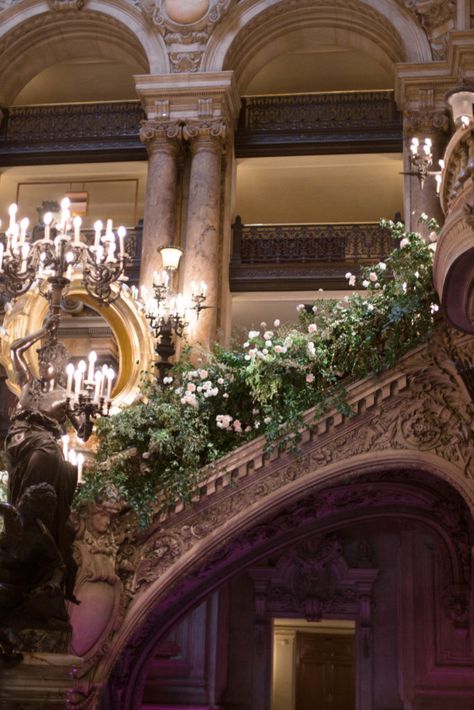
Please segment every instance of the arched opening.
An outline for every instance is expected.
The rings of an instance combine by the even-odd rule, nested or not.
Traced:
[[[118,697],[126,710],[143,690],[143,707],[176,707],[189,704],[226,707],[278,708],[271,700],[272,674],[272,623],[279,618],[355,622],[356,672],[356,709],[370,710],[386,704],[400,710],[410,701],[415,708],[434,695],[446,704],[456,699],[457,707],[466,709],[474,696],[474,677],[458,673],[458,663],[470,663],[471,653],[468,630],[470,613],[472,520],[464,501],[447,483],[421,471],[399,470],[365,475],[305,495],[260,520],[204,560],[158,597],[145,622],[137,630],[110,679],[105,707],[116,707]],[[157,575],[165,575],[173,553],[173,535],[157,535],[154,548]],[[144,561],[142,572],[149,580],[151,555]],[[291,707],[300,710],[294,695]],[[141,584],[140,569],[135,580]]]
[[[130,92],[130,78],[134,72],[147,73],[150,69],[150,63],[144,47],[137,36],[123,22],[99,12],[84,11],[79,14],[74,13],[72,18],[68,12],[43,14],[24,21],[8,33],[8,46],[2,55],[1,66],[4,78],[0,95],[0,105],[11,106],[17,100],[23,104],[32,98],[35,103],[48,103],[60,96],[67,102],[83,100],[81,95],[95,95],[102,79],[115,68],[120,70],[119,82],[126,82],[121,90]],[[13,66],[17,67],[14,73],[7,69]],[[53,82],[59,83],[53,90]],[[75,79],[81,80],[76,87]]]

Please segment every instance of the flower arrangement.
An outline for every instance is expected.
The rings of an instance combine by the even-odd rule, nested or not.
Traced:
[[[431,241],[427,242],[417,233],[405,232],[403,223],[384,222],[394,240],[395,248],[386,261],[361,270],[361,275],[346,274],[349,284],[360,289],[340,301],[320,298],[313,303],[299,305],[295,324],[261,323],[259,330],[251,330],[244,345],[227,349],[217,345],[212,351],[200,353],[200,366],[196,367],[196,353],[187,353],[173,369],[161,387],[150,380],[144,383],[142,399],[112,417],[100,419],[97,429],[99,444],[97,464],[87,472],[76,502],[79,506],[102,495],[112,483],[136,511],[144,525],[158,508],[180,500],[189,500],[203,468],[249,440],[263,434],[269,446],[297,446],[304,411],[314,406],[316,417],[335,406],[346,415],[352,414],[345,398],[349,382],[392,368],[405,352],[428,339],[433,329],[439,305],[432,283],[432,264],[436,241],[436,224],[430,221]],[[119,454],[133,446],[138,454],[130,458]]]

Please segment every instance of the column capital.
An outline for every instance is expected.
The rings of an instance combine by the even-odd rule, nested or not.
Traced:
[[[192,150],[200,149],[198,147],[205,147],[216,151],[221,151],[224,145],[227,133],[227,127],[226,122],[220,119],[195,120],[191,119],[183,123],[183,138],[191,143]]]
[[[154,119],[147,119],[140,122],[139,138],[146,146],[148,151],[160,148],[170,149],[174,150],[178,148],[182,137],[182,127],[181,122],[172,120]]]
[[[447,134],[449,131],[450,124],[447,110],[427,110],[413,111],[404,112],[403,122],[404,136],[410,138],[416,135],[425,134],[431,135],[436,134]]]

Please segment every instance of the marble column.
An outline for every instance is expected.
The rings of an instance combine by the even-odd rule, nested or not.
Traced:
[[[142,122],[140,130],[140,140],[145,143],[149,154],[147,184],[144,211],[144,218],[141,260],[140,283],[150,288],[152,284],[153,271],[161,268],[161,259],[159,251],[162,247],[173,244],[175,239],[176,225],[178,170],[178,159],[180,154],[182,130],[180,122],[155,119],[149,119]]]
[[[192,281],[198,284],[203,280],[207,285],[207,298],[206,305],[213,306],[201,312],[196,323],[192,324],[188,331],[188,340],[192,343],[198,343],[207,347],[216,336],[217,310],[219,306],[220,242],[220,229],[222,152],[226,133],[226,123],[219,119],[189,120],[183,127],[183,138],[189,142],[191,151],[191,161],[189,185],[185,246],[183,270],[183,292],[190,296]]]
[[[433,111],[417,112],[411,111],[404,114],[404,171],[409,172],[414,171],[409,159],[411,139],[416,136],[422,144],[425,138],[431,138],[432,144],[433,164],[430,170],[435,171],[440,170],[438,160],[443,158],[448,136],[449,120],[445,111]],[[409,229],[419,232],[426,236],[429,230],[419,222],[420,215],[424,213],[430,218],[436,219],[441,226],[444,220],[439,197],[436,191],[436,182],[434,176],[428,176],[422,188],[416,176],[406,175],[405,180],[405,221]]]

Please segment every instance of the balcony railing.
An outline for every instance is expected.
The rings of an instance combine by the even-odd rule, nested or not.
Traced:
[[[249,156],[314,153],[397,152],[402,150],[402,122],[391,91],[377,91],[254,97],[244,98],[235,140],[237,156]],[[0,165],[10,165],[111,160],[144,160],[148,156],[138,137],[139,125],[145,115],[139,101],[123,101],[80,104],[30,106],[3,108],[0,112]]]
[[[391,91],[374,91],[370,92],[357,92],[254,97],[244,98],[236,139],[236,151],[238,156],[302,153],[367,152],[402,151],[402,120]]]
[[[230,283],[232,291],[257,290],[301,290],[323,288],[340,289],[349,288],[344,274],[348,271],[357,272],[360,266],[384,259],[393,249],[395,245],[388,230],[376,223],[340,224],[244,225],[238,217],[233,226],[233,248],[230,269]]]
[[[27,164],[36,159],[44,163],[69,161],[76,162],[93,158],[97,160],[109,160],[142,159],[146,158],[146,152],[138,137],[140,121],[145,117],[139,101],[127,102],[107,102],[84,104],[54,105],[14,107],[2,110],[3,119],[0,125],[0,164]]]

